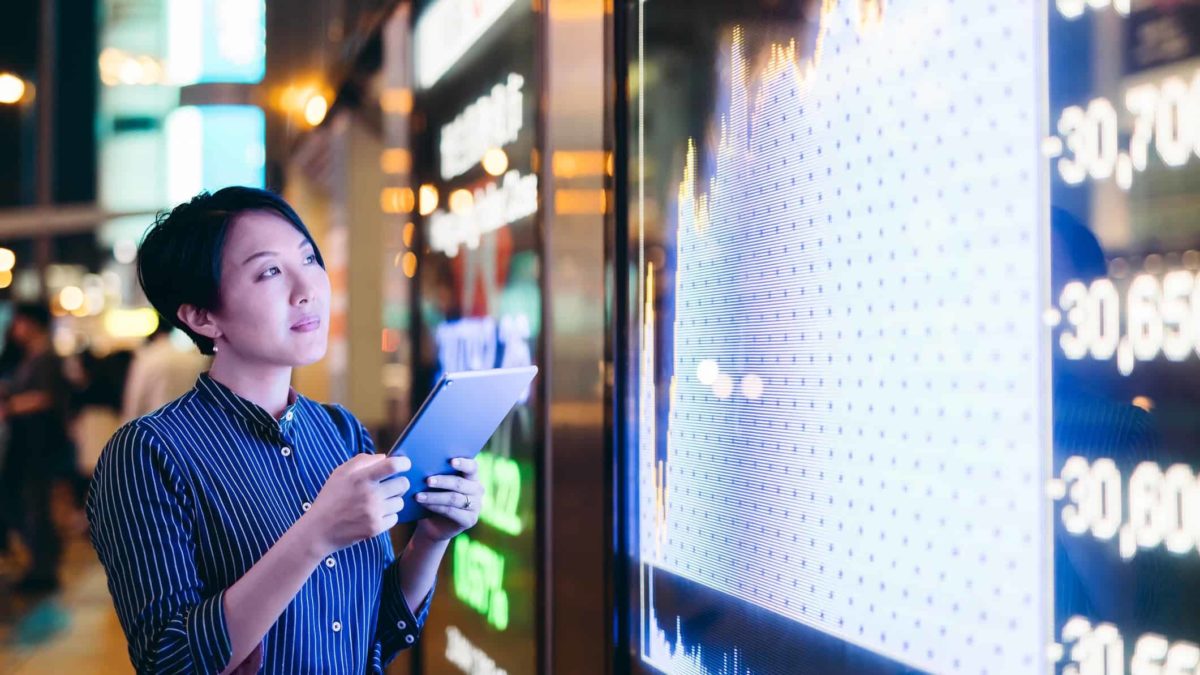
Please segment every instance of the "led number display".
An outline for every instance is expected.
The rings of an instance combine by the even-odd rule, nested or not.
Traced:
[[[1104,2],[1057,2],[1049,14],[1049,129],[1044,144],[1050,169],[1051,229],[1054,245],[1048,323],[1053,329],[1054,389],[1054,477],[1047,487],[1055,508],[1056,590],[1055,621],[1062,649],[1057,666],[1065,673],[1196,673],[1200,660],[1200,611],[1192,600],[1200,590],[1200,501],[1196,476],[1200,463],[1198,324],[1200,255],[1200,224],[1195,217],[1200,134],[1200,3]]]

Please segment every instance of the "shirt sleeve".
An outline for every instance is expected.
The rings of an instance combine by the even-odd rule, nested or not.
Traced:
[[[409,607],[402,590],[399,559],[391,559],[386,567],[382,581],[378,623],[376,631],[376,641],[381,647],[384,664],[388,663],[397,653],[414,645],[419,638],[428,615],[436,584],[421,603],[415,612]],[[389,558],[393,557],[390,540],[386,548]]]
[[[385,568],[382,579],[376,635],[376,643],[380,649],[383,665],[387,664],[397,653],[414,645],[419,637],[428,615],[436,583],[414,613],[408,604],[403,595],[400,565],[388,534],[380,534],[385,554]],[[359,453],[375,453],[375,447],[372,437],[363,424],[351,416],[358,428],[359,442]]]
[[[120,622],[128,640],[131,660],[138,673],[217,673],[224,669],[233,654],[223,607],[224,589],[214,592],[201,584],[194,560],[193,523],[194,512],[179,469],[160,440],[142,423],[123,426],[108,444],[97,467],[87,507],[92,540],[104,568]]]

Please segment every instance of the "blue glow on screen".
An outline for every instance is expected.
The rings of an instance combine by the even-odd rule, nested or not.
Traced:
[[[795,672],[778,663],[756,671],[742,652],[716,650],[657,604],[655,574],[664,574],[725,597],[728,606],[763,612],[910,667],[940,672],[1011,673],[1039,671],[1052,636],[1049,507],[1044,492],[1050,460],[1047,329],[1040,321],[1046,294],[1039,69],[1040,3],[1028,0],[982,5],[972,0],[926,2],[827,2],[812,24],[786,38],[731,23],[718,42],[712,112],[705,135],[680,144],[664,214],[665,264],[643,260],[637,449],[642,660],[670,673]]]
[[[212,190],[229,185],[240,185],[260,188],[265,186],[265,115],[260,108],[253,106],[200,106],[203,130],[202,160],[204,189]]]
[[[253,106],[187,106],[176,109],[169,115],[165,126],[167,145],[167,188],[169,201],[173,203],[187,200],[202,190],[213,191],[229,185],[241,185],[261,188],[265,186],[265,117],[261,109]]]
[[[203,68],[199,82],[212,82],[256,83],[261,81],[265,73],[266,32],[265,19],[265,3],[261,0],[206,0],[205,5],[203,55]]]
[[[211,82],[253,84],[260,82],[264,77],[266,48],[265,4],[264,0],[166,0],[168,71],[173,83],[181,85]]]

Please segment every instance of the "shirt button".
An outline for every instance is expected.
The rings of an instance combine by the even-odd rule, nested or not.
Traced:
[[[310,510],[311,506],[312,506],[310,502],[304,502],[302,505],[302,509],[306,512]]]
[[[405,640],[407,644],[412,644],[416,641],[413,635],[410,634],[405,636]]]
[[[335,632],[340,632],[342,628],[342,624],[338,621],[334,621],[332,625],[332,630]]]
[[[285,457],[289,457],[292,453],[292,449],[290,447],[284,446],[281,450],[281,454]]]
[[[404,630],[408,627],[406,622],[401,620],[402,621],[398,621],[396,625],[399,630]]]
[[[284,417],[285,421],[291,421],[293,418],[293,412],[289,410],[285,415]]]
[[[325,561],[325,565],[329,568],[335,567],[336,563],[335,559],[331,557],[327,557]]]

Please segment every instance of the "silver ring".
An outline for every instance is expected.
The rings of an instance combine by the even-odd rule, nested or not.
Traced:
[[[465,507],[463,508],[470,509],[472,504],[470,495],[465,495],[466,499]]]

